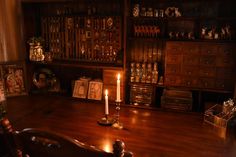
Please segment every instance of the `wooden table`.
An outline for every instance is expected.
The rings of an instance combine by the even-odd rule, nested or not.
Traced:
[[[236,143],[234,139],[227,140],[218,136],[215,130],[210,126],[203,123],[203,117],[202,113],[192,113],[170,112],[159,110],[154,110],[134,108],[127,105],[121,107],[120,120],[124,124],[124,129],[120,130],[109,127],[101,126],[97,124],[97,120],[103,116],[104,112],[104,103],[91,103],[68,97],[40,95],[35,95],[31,96],[24,96],[8,98],[7,104],[8,116],[12,122],[14,127],[18,130],[29,127],[42,128],[55,131],[75,138],[80,141],[97,147],[106,151],[112,151],[112,144],[115,139],[122,139],[126,144],[126,149],[132,151],[135,157],[219,157],[236,157]],[[112,116],[115,112],[115,106],[110,104],[110,112]]]

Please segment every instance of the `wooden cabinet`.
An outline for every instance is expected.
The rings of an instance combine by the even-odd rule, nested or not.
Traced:
[[[232,53],[236,51],[236,47],[232,44],[228,43],[216,43],[194,42],[187,42],[171,41],[166,42],[165,61],[165,73],[164,77],[166,86],[185,87],[189,87],[192,89],[209,90],[213,90],[232,91],[234,83],[234,75],[233,71],[235,70],[235,62]],[[179,45],[178,52],[174,46]],[[185,51],[192,48],[196,48],[192,51]]]
[[[146,85],[150,85],[154,87],[154,91],[165,88],[173,88],[189,90],[195,92],[199,92],[198,103],[202,103],[202,98],[201,93],[207,92],[224,93],[232,93],[235,80],[234,74],[236,62],[235,55],[235,44],[236,34],[232,32],[236,31],[236,22],[235,24],[236,13],[232,5],[236,3],[231,0],[226,2],[221,0],[211,1],[162,1],[147,0],[143,1],[130,0],[128,4],[127,31],[127,58],[126,65],[128,73],[127,78],[132,77],[132,63],[146,64],[150,63],[152,64],[156,62],[159,66],[158,73],[159,80],[164,77],[163,85],[146,83]],[[161,98],[156,95],[164,94],[162,92],[153,96],[154,104]],[[147,58],[155,58],[156,51],[159,55],[157,60]],[[225,34],[225,32],[229,27],[231,31]],[[141,86],[144,84],[135,82]],[[209,6],[207,10],[204,6]],[[131,85],[133,84],[131,80]]]

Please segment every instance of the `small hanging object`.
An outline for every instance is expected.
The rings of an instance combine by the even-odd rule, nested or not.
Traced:
[[[28,43],[30,47],[29,52],[29,57],[30,61],[44,61],[45,57],[43,49],[43,45],[44,39],[40,37],[33,37],[29,39],[27,43]]]

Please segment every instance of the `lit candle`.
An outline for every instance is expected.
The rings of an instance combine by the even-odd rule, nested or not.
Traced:
[[[105,115],[108,115],[109,114],[108,101],[108,90],[106,88],[105,93]]]
[[[120,101],[120,74],[118,74],[117,77],[117,101]]]

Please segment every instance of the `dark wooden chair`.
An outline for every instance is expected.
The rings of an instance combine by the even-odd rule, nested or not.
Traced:
[[[109,153],[102,150],[98,149],[93,146],[90,146],[70,137],[64,135],[49,131],[42,130],[40,129],[28,128],[21,131],[14,131],[12,126],[7,118],[1,118],[1,126],[6,137],[8,143],[11,156],[18,157],[131,157],[133,156],[131,152],[127,152],[124,150],[125,146],[123,141],[117,140],[113,143],[113,152]]]

